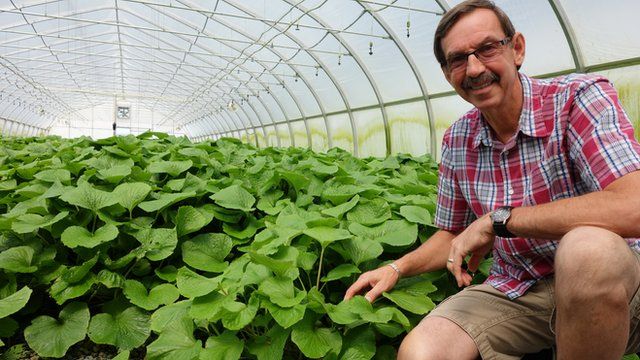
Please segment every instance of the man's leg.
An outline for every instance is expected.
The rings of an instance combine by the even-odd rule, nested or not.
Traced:
[[[618,360],[623,356],[629,333],[629,303],[640,283],[640,265],[624,239],[609,231],[594,227],[581,227],[571,231],[562,238],[555,259],[556,333],[559,360],[579,359]]]
[[[463,360],[467,359],[472,360],[479,358],[479,352],[472,338],[462,329],[452,321],[441,317],[434,316],[425,319],[406,336],[401,345],[398,354],[398,360],[429,360],[433,359],[442,360]]]

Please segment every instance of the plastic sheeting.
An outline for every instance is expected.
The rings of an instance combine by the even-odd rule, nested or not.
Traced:
[[[259,146],[304,146],[320,151],[339,146],[360,156],[384,156],[392,153],[431,154],[437,158],[443,130],[470,106],[453,93],[432,53],[434,30],[444,11],[461,1],[443,0],[0,0],[0,113],[3,134],[15,135],[110,136],[114,120],[121,132],[136,133],[150,129],[185,135],[197,140],[232,136]],[[496,0],[527,39],[527,56],[522,71],[532,76],[546,77],[575,71],[604,73],[623,85],[621,97],[636,122],[640,92],[640,44],[636,14],[640,13],[640,2],[633,0]],[[117,108],[125,105],[133,109],[127,118],[117,118]]]

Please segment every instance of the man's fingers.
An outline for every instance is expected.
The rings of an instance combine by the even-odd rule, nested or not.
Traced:
[[[345,293],[344,300],[348,300],[352,298],[360,292],[367,286],[368,286],[368,281],[361,277],[349,287]]]
[[[479,256],[476,254],[472,254],[468,262],[468,270],[473,273],[477,272],[478,269],[481,261],[482,261],[483,257]]]
[[[366,293],[364,297],[371,303],[381,295],[385,290],[381,284],[382,283],[378,283],[377,285],[373,287],[370,291]]]

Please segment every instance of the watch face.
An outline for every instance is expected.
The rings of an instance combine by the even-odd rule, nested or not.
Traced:
[[[509,217],[510,216],[510,212],[509,208],[501,207],[497,209],[491,214],[491,218],[494,222],[498,222],[502,223],[506,221]]]

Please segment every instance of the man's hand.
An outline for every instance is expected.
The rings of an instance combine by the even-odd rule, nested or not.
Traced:
[[[472,279],[471,275],[462,269],[464,259],[467,255],[471,255],[468,264],[468,270],[473,273],[477,271],[480,263],[484,257],[493,247],[495,236],[493,229],[493,224],[488,213],[475,221],[461,233],[452,240],[449,255],[447,262],[447,269],[455,276],[458,286],[461,287],[470,285]]]
[[[370,271],[363,274],[348,288],[345,294],[344,300],[349,300],[365,289],[372,288],[364,296],[369,302],[373,302],[376,298],[384,292],[393,288],[399,279],[399,274],[394,269],[387,265],[386,265],[374,270]]]

